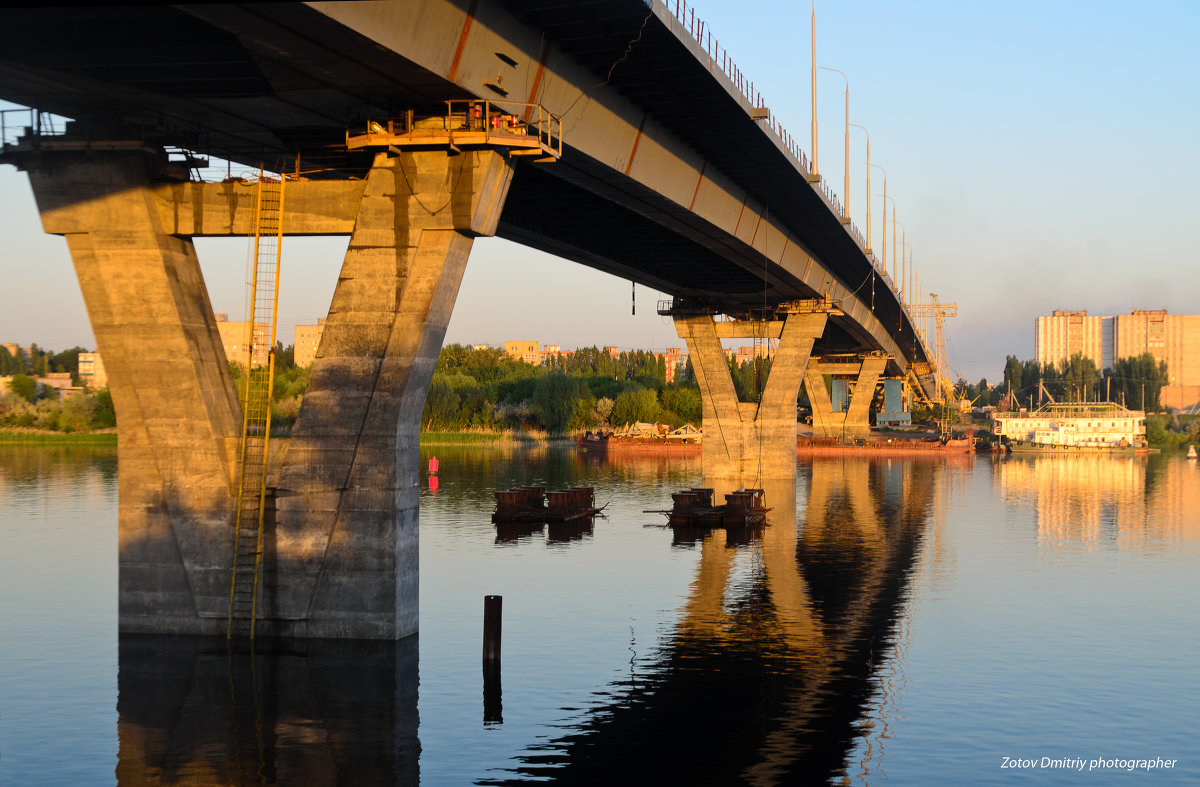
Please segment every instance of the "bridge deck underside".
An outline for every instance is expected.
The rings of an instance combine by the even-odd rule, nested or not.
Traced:
[[[346,151],[343,138],[349,124],[471,94],[455,83],[302,4],[277,4],[3,9],[0,13],[12,35],[0,60],[0,97],[73,117],[101,115],[144,129],[148,135],[248,165],[296,166],[313,171],[313,177],[359,175],[369,166],[369,155]],[[581,87],[581,96],[603,87],[632,102],[755,200],[789,229],[789,242],[801,248],[853,292],[872,276],[872,266],[818,193],[804,179],[778,141],[761,129],[715,69],[711,71],[686,33],[677,34],[642,0],[507,0],[501,4],[515,17],[584,67],[595,81]],[[514,181],[498,234],[670,293],[742,307],[815,295],[811,288],[753,248],[715,228],[699,216],[569,146],[561,163],[546,167],[523,165]],[[831,344],[877,348],[869,332],[850,320],[834,321]],[[882,324],[908,327],[892,294],[879,292],[874,313]],[[520,53],[528,70],[536,67],[538,52]]]

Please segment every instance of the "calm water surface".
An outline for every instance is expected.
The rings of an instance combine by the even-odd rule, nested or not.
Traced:
[[[816,458],[801,461],[795,489],[768,488],[769,525],[756,533],[671,532],[651,510],[670,506],[670,492],[702,483],[698,456],[597,461],[566,448],[433,450],[441,460],[437,489],[423,488],[421,519],[421,634],[399,644],[316,642],[261,644],[255,653],[227,651],[222,641],[116,636],[116,458],[112,450],[0,447],[0,784],[509,784],[542,781],[577,784],[877,784],[982,783],[1143,784],[1200,782],[1200,682],[1196,667],[1200,633],[1200,468],[1179,456],[937,460]],[[588,525],[496,529],[490,522],[493,489],[528,484],[593,486],[608,515]],[[503,595],[503,663],[500,675],[485,682],[480,666],[482,596]],[[1124,771],[1111,760],[1176,760],[1172,769]],[[1048,762],[1083,759],[1082,773]],[[1003,768],[1006,758],[1033,762],[1034,768]]]

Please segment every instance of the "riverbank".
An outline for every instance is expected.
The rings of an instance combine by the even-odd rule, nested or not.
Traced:
[[[92,445],[117,446],[117,429],[98,430],[94,432],[75,432],[69,433],[18,427],[0,428],[0,445]]]
[[[479,431],[439,432],[420,432],[420,446],[459,446],[515,444],[543,444],[573,440],[571,436],[552,435],[539,431]]]

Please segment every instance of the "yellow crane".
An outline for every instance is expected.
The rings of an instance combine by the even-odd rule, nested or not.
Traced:
[[[934,322],[935,340],[935,356],[933,360],[933,370],[940,389],[948,400],[956,400],[957,396],[952,383],[945,371],[947,362],[943,325],[943,318],[957,316],[957,303],[941,304],[936,293],[930,293],[930,304],[910,304],[908,308],[913,318],[918,320],[932,318]]]

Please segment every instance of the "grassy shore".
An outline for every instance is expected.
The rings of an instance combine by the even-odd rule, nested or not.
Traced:
[[[84,445],[117,446],[117,434],[116,429],[93,432],[68,433],[24,428],[0,428],[0,445],[26,444],[31,445]]]
[[[562,436],[552,436],[543,432],[507,431],[460,431],[456,432],[422,432],[420,438],[421,445],[481,445],[541,443],[571,438]],[[2,427],[0,431],[0,444],[81,445],[117,445],[117,433],[116,429],[82,433],[67,433],[27,428],[16,428]],[[272,429],[272,438],[287,437],[289,430]]]
[[[552,435],[539,431],[491,431],[473,430],[469,431],[445,432],[423,431],[420,436],[420,442],[422,446],[447,445],[479,445],[541,443],[559,440],[569,440],[570,436]]]

